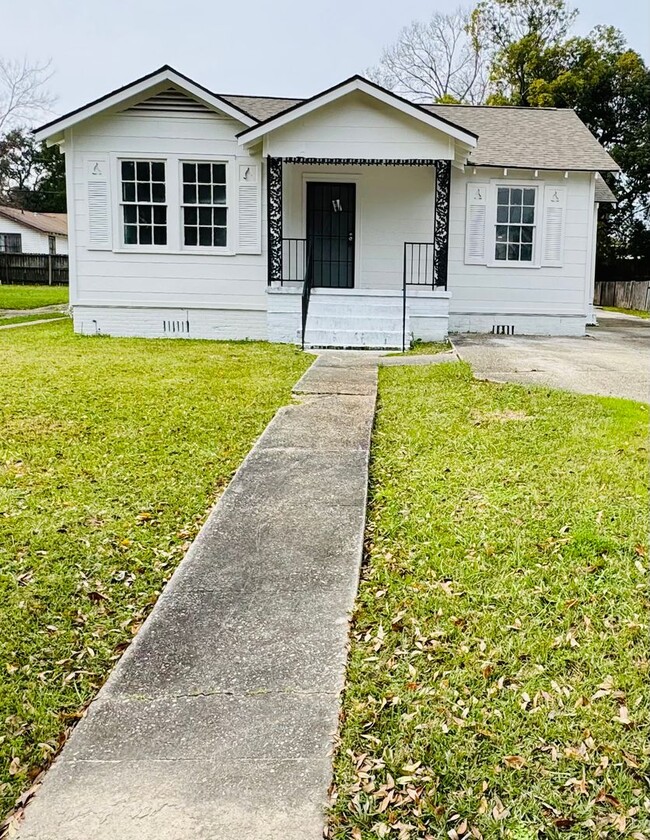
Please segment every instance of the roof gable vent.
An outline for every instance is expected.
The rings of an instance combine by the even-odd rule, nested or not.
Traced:
[[[169,88],[131,106],[126,111],[133,113],[151,112],[161,115],[181,116],[213,114],[214,112],[201,102],[174,88]]]

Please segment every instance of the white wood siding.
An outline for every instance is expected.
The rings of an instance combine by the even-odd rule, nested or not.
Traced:
[[[411,158],[454,159],[454,140],[439,130],[418,123],[413,119],[374,100],[362,93],[357,92],[274,131],[265,138],[266,152],[273,156],[308,157],[412,159]]]
[[[305,237],[306,213],[306,182],[325,180],[356,183],[355,287],[367,289],[402,289],[404,241],[432,242],[435,175],[432,167],[397,167],[369,166],[359,167],[307,166],[286,164],[283,169],[284,237]]]
[[[469,167],[466,174],[452,170],[449,246],[449,290],[452,294],[449,314],[512,314],[586,316],[585,295],[585,279],[590,253],[590,228],[593,200],[593,177],[588,173],[570,173],[567,179],[563,173],[539,173],[540,198],[545,185],[566,187],[566,211],[562,266],[523,267],[465,264],[465,240],[467,183],[489,183],[490,179],[516,183],[530,180],[532,173],[511,171],[504,177],[503,170],[477,169],[475,174]],[[486,254],[494,249],[494,236],[488,225],[486,237]],[[540,225],[542,206],[540,202],[537,207],[537,218]]]
[[[45,254],[49,254],[49,245],[48,234],[40,232],[29,227],[0,216],[0,234],[6,233],[13,234],[21,234],[22,240],[22,253]],[[56,254],[68,254],[68,244],[66,236],[56,235]]]
[[[78,305],[123,307],[138,306],[264,311],[266,307],[265,205],[262,213],[261,224],[263,252],[258,254],[209,253],[167,249],[97,250],[89,247],[87,161],[95,157],[110,161],[111,220],[112,241],[119,244],[121,219],[118,208],[118,158],[138,155],[160,160],[170,157],[167,176],[170,184],[170,166],[176,166],[179,159],[225,158],[233,163],[229,168],[229,241],[235,243],[238,214],[236,179],[240,162],[260,165],[260,159],[252,157],[238,146],[235,134],[245,126],[231,118],[217,114],[186,117],[132,111],[105,115],[90,120],[66,132],[65,147],[70,158],[72,189],[69,224],[74,227],[74,303]],[[178,202],[168,189],[168,217],[182,213]]]

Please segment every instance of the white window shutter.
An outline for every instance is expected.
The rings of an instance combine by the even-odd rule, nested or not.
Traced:
[[[88,248],[99,250],[110,250],[112,246],[111,239],[111,220],[108,158],[98,158],[87,158],[86,164],[88,215]]]
[[[249,163],[238,163],[238,253],[261,253],[261,198],[260,169],[257,164]]]
[[[486,238],[488,185],[484,183],[467,183],[467,190],[465,237],[465,264],[486,264]]]
[[[542,250],[541,265],[546,266],[562,266],[563,262],[565,216],[566,212],[566,186],[553,186],[547,185],[544,189],[543,224],[542,231]]]

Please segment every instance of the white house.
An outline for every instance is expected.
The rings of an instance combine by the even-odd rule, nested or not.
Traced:
[[[0,253],[53,254],[68,254],[67,218],[65,213],[38,213],[0,205]]]
[[[70,250],[70,295],[76,331],[124,336],[269,339],[317,346],[400,347],[405,338],[439,339],[454,331],[581,335],[592,316],[597,202],[615,200],[599,174],[619,168],[571,110],[414,104],[358,76],[305,100],[215,94],[167,66],[41,127],[36,138],[60,145],[66,156]]]

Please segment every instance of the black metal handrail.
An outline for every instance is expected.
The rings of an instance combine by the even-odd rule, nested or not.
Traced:
[[[306,273],[307,261],[307,240],[304,238],[282,238],[282,271],[280,285],[282,285],[286,282],[302,282]]]
[[[407,286],[426,287],[435,288],[435,247],[433,242],[405,242],[403,258],[403,289],[402,312],[402,350],[406,351],[407,290]]]
[[[307,320],[311,291],[313,287],[313,243],[310,241],[308,245],[305,272],[303,283],[302,298],[302,311],[301,334],[301,347],[304,351],[305,341],[305,337]]]

